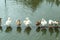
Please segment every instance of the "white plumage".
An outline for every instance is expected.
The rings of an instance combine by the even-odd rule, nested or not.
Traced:
[[[9,16],[8,19],[5,24],[5,25],[10,26],[11,22],[11,18]]]
[[[49,20],[48,24],[49,22],[49,25],[53,24],[53,20]]]
[[[47,23],[47,21],[43,18],[42,17],[41,24],[43,26],[45,26]]]
[[[59,22],[51,20],[49,20],[49,24],[51,25],[52,24],[59,24]]]
[[[59,24],[60,23],[56,21],[52,22],[55,24]]]
[[[27,27],[30,23],[31,25],[31,22],[28,17],[24,20],[24,23]]]

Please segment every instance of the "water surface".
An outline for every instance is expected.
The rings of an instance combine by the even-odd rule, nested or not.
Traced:
[[[0,32],[0,40],[60,40],[59,36],[60,37],[60,34],[59,33],[60,33],[60,30],[59,29],[57,30],[58,32],[57,32],[54,30],[52,31],[52,35],[50,35],[50,33],[48,29],[46,31],[39,31],[39,32],[36,31],[36,29],[37,28],[35,24],[36,21],[41,20],[42,18],[45,18],[48,21],[49,19],[52,19],[52,20],[57,20],[57,21],[60,21],[60,0],[0,0],[0,18],[2,18],[2,27],[3,27],[3,31],[2,32]],[[20,19],[23,22],[23,21],[26,17],[29,17],[32,22],[32,24],[31,24],[31,29],[29,30],[29,34],[28,31],[25,30],[26,27],[25,27],[25,25],[22,23],[21,28],[22,28],[21,32],[17,32],[17,28],[16,28],[17,27],[15,23],[16,19]],[[12,27],[12,31],[11,32],[5,32],[6,29],[6,26],[4,25],[3,24],[5,24],[5,22],[7,20],[8,17],[11,17],[12,20],[11,27]],[[58,30],[59,30],[59,31]],[[54,32],[53,31],[54,31]]]

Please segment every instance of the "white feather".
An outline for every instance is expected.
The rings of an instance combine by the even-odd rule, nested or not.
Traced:
[[[41,23],[42,26],[44,26],[48,23],[47,22],[46,20],[42,18]]]
[[[5,24],[5,25],[9,26],[11,23],[11,18],[9,16],[8,19]]]
[[[31,24],[31,22],[28,17],[24,20],[24,23],[26,26],[30,24]]]
[[[53,20],[49,20],[49,24],[52,24],[53,22]]]
[[[49,24],[59,24],[59,22],[51,20],[49,20]]]

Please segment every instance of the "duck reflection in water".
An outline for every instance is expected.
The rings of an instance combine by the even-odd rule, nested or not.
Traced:
[[[7,26],[6,31],[7,32],[8,32],[12,31],[12,27],[10,26],[11,22],[12,21],[10,17],[8,17],[8,19],[5,24]]]
[[[39,32],[41,28],[39,27],[37,27],[36,31]]]
[[[54,29],[56,33],[56,37],[58,37],[59,33],[59,31],[57,27],[54,28]]]
[[[31,29],[31,27],[29,26],[27,27],[26,27],[24,32],[26,32],[29,36]]]
[[[2,31],[2,26],[0,26],[0,30]]]
[[[42,28],[41,31],[42,31],[42,35],[45,35],[47,30],[46,28]]]
[[[50,34],[51,36],[54,32],[53,28],[51,26],[49,29]]]
[[[2,18],[0,18],[0,29],[2,32],[2,27],[1,25],[2,21],[1,23]]]
[[[6,30],[4,31],[7,32],[11,32],[12,31],[12,27],[11,26],[7,26]]]
[[[21,32],[21,21],[20,20],[16,20],[17,30],[17,32]]]
[[[17,27],[17,32],[21,32],[21,30],[22,30],[20,26]]]

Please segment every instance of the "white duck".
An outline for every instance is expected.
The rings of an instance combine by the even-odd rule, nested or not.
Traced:
[[[42,17],[41,24],[43,26],[45,26],[47,23],[47,21],[43,18]]]
[[[9,16],[5,24],[5,25],[10,26],[11,22],[12,21],[10,17]]]
[[[58,25],[59,23],[60,22],[54,21],[53,23]]]
[[[59,22],[51,20],[49,20],[49,25],[53,24],[57,24],[58,26]]]
[[[48,24],[50,25],[53,24],[53,20],[49,20]]]
[[[30,23],[31,25],[31,22],[27,16],[25,20],[24,19],[24,23],[27,27]]]

